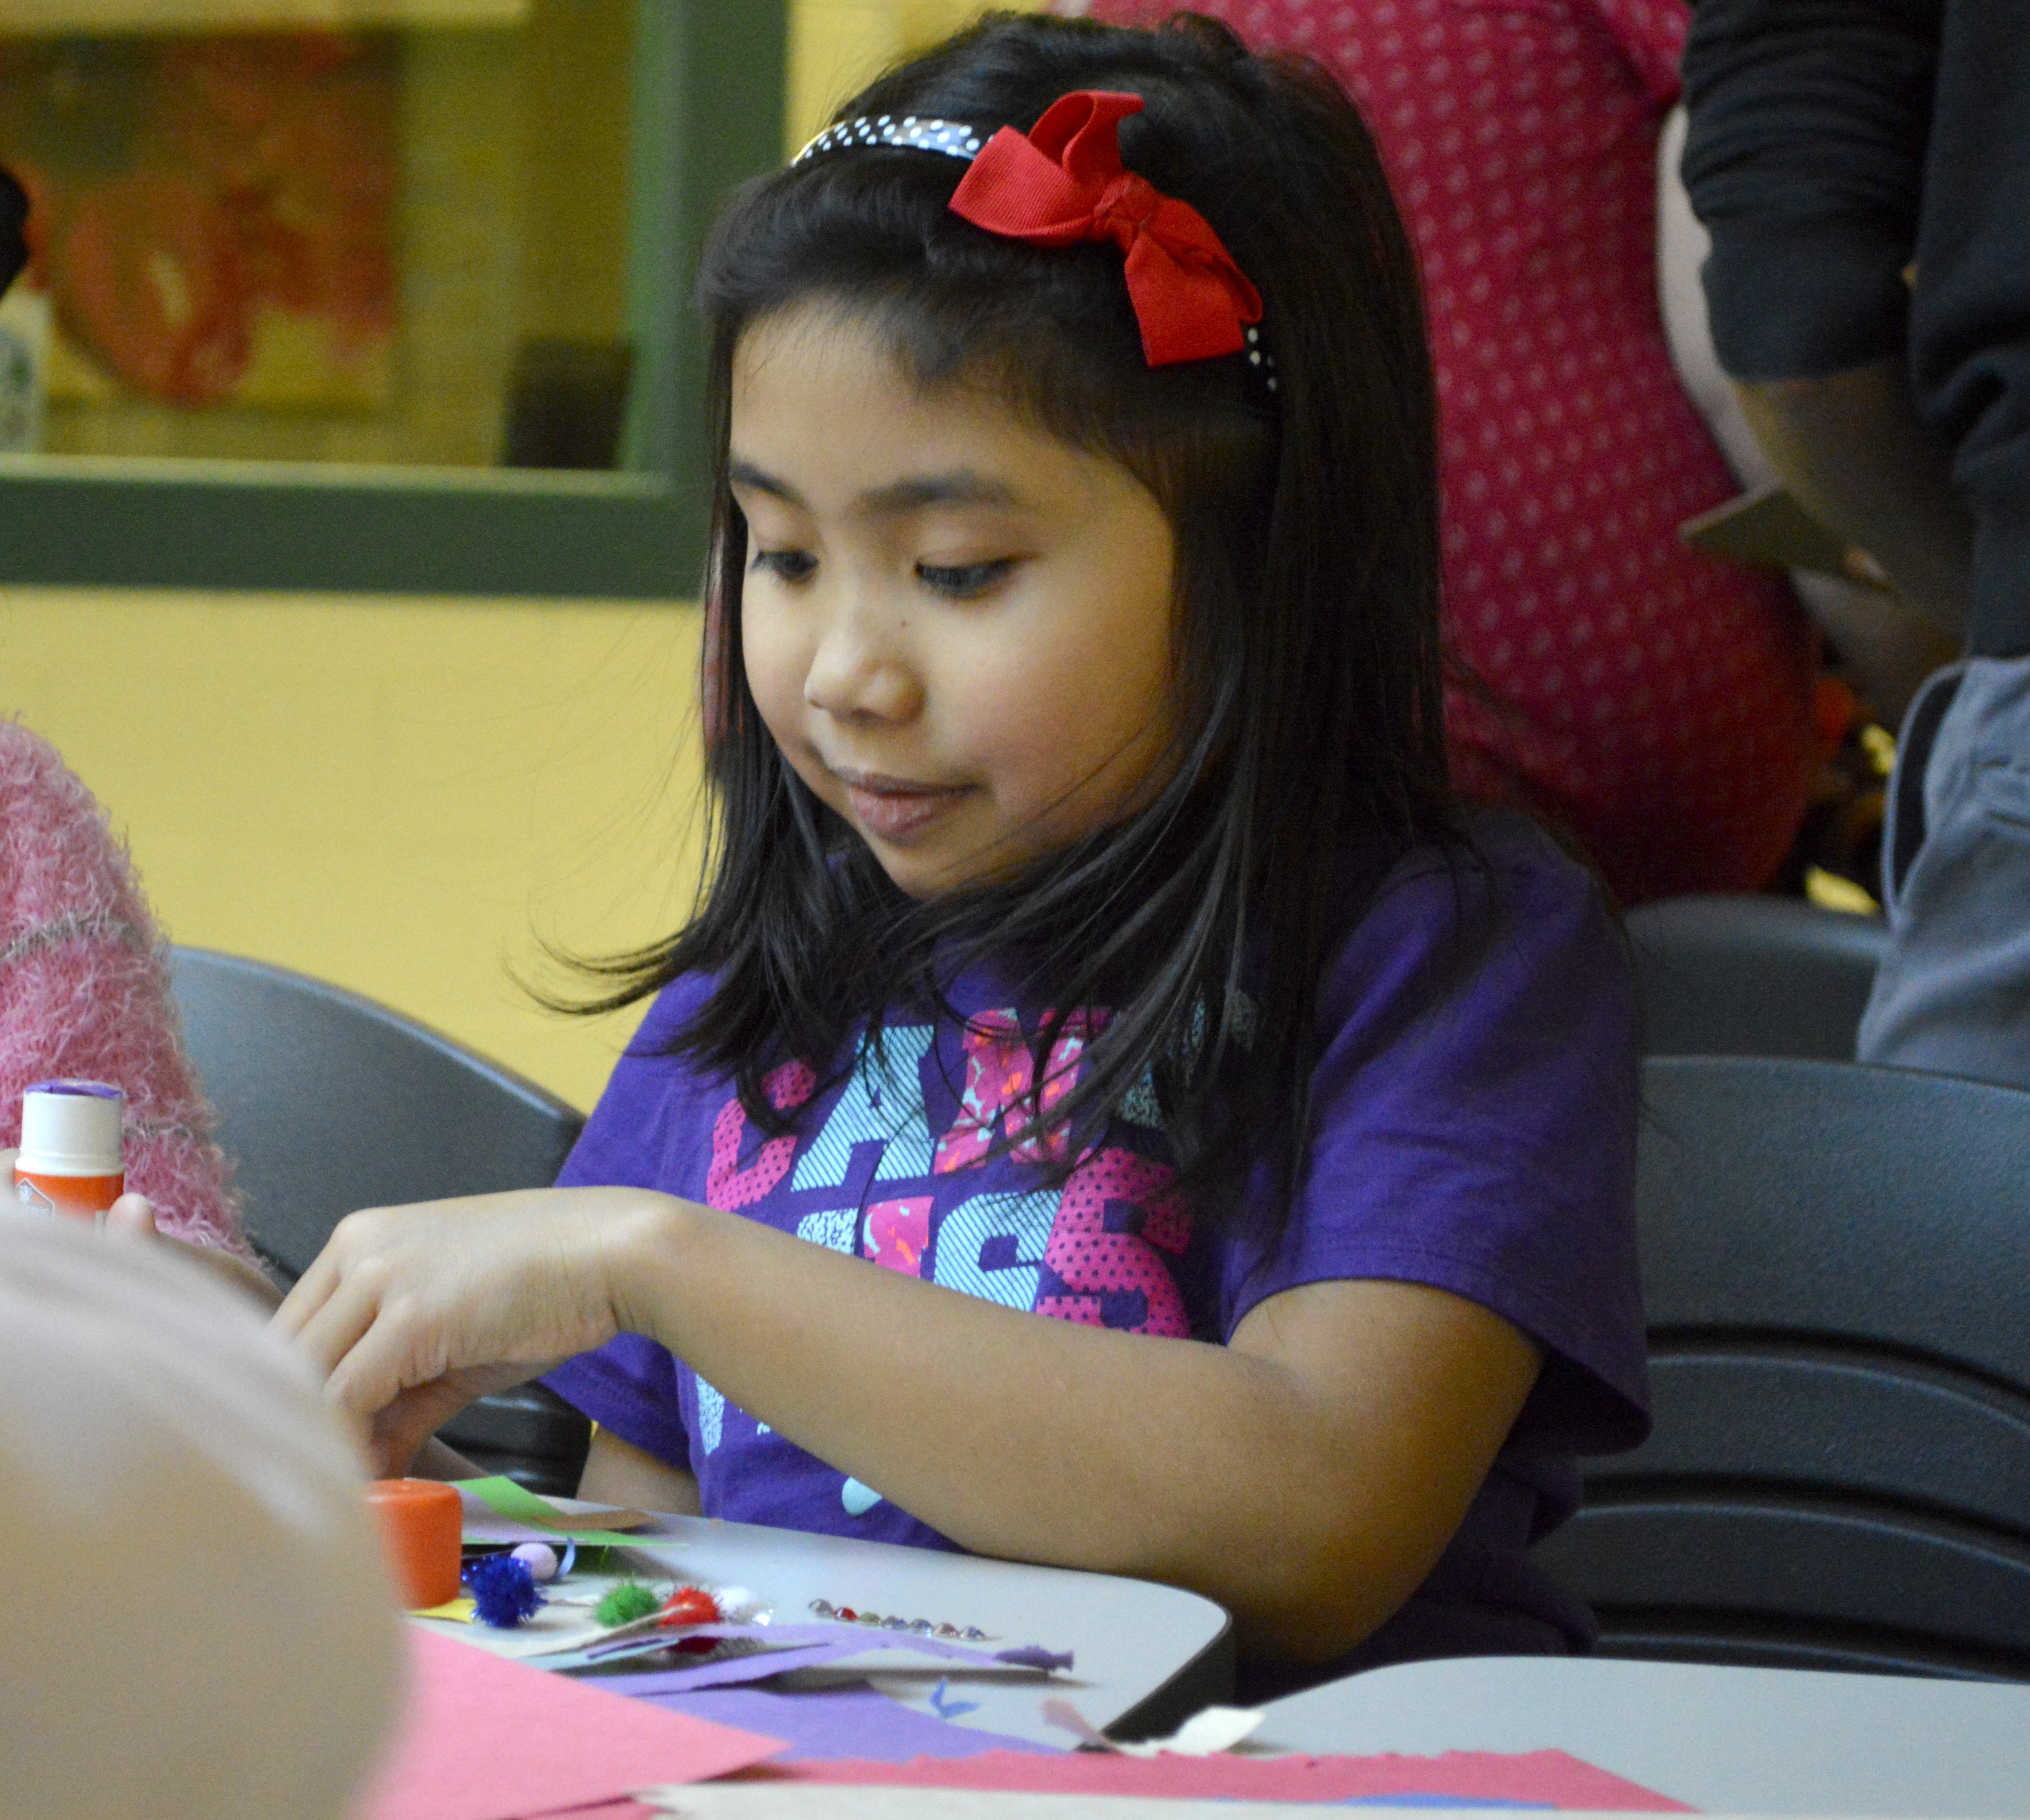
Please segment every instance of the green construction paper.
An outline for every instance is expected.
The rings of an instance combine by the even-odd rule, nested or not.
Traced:
[[[602,1528],[594,1518],[577,1518],[505,1476],[455,1481],[460,1489],[472,1492],[499,1516],[587,1544],[603,1546],[634,1545],[642,1539]]]

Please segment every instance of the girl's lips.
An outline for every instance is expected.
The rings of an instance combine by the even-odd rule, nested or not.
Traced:
[[[869,832],[887,842],[901,842],[920,832],[969,793],[964,787],[933,787],[913,784],[902,780],[840,774],[847,788],[855,821]]]

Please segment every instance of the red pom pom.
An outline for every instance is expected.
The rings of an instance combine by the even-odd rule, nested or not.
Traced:
[[[662,1609],[657,1621],[661,1628],[681,1628],[719,1621],[722,1615],[717,1602],[709,1593],[694,1587],[679,1587]]]

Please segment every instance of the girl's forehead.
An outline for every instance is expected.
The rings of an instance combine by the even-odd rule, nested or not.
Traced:
[[[736,346],[732,373],[731,459],[735,483],[753,484],[757,472],[779,480],[799,493],[838,495],[907,487],[917,478],[964,472],[981,483],[972,489],[977,503],[1042,500],[1091,489],[1102,469],[1132,480],[1117,463],[1055,437],[991,388],[957,381],[928,388],[918,382],[876,323],[835,306],[810,304],[773,314],[749,326]]]
[[[777,408],[824,394],[828,404],[843,394],[856,394],[864,408],[909,412],[954,421],[1013,418],[1013,407],[990,387],[962,381],[927,387],[915,379],[892,335],[868,314],[820,299],[794,305],[761,318],[743,329],[736,346],[732,370],[732,409]]]

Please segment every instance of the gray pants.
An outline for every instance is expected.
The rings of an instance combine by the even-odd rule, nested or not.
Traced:
[[[2030,658],[1976,658],[1939,672],[1920,690],[1905,719],[1885,827],[1883,880],[1891,939],[1859,1031],[1859,1059],[2030,1087]]]

